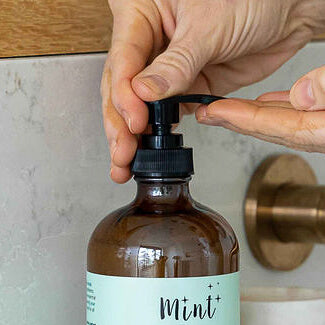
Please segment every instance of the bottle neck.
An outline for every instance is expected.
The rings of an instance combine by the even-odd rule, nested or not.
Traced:
[[[135,178],[137,185],[137,193],[134,203],[142,209],[149,211],[162,211],[172,212],[192,205],[192,200],[189,189],[189,182],[191,178],[169,178],[161,179],[139,178]]]

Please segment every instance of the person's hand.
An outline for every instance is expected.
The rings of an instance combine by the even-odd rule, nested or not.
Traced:
[[[137,139],[135,135],[143,132],[147,126],[148,112],[143,100],[150,101],[182,93],[200,93],[224,95],[241,87],[251,84],[264,78],[273,72],[291,57],[317,33],[323,23],[324,11],[324,0],[200,0],[109,0],[114,19],[112,43],[105,69],[102,82],[104,121],[106,131],[110,146],[111,160],[111,176],[114,181],[122,183],[127,181],[130,177],[129,165],[133,158],[137,145]],[[194,112],[196,106],[183,106],[183,113]]]
[[[201,106],[196,112],[196,116],[199,122],[205,124],[222,126],[240,133],[247,134],[267,141],[285,145],[294,149],[312,152],[321,152],[325,153],[325,66],[312,71],[297,81],[289,91],[267,93],[261,96],[256,101],[250,100],[232,99],[215,102],[208,106]]]

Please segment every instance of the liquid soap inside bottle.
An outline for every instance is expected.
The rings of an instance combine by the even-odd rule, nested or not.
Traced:
[[[200,324],[239,325],[239,249],[236,237],[231,227],[223,217],[193,200],[189,191],[189,182],[193,173],[192,149],[183,147],[182,136],[170,133],[171,124],[178,122],[178,106],[159,102],[149,105],[150,116],[149,121],[153,126],[153,134],[142,136],[142,147],[138,149],[132,168],[137,184],[137,195],[132,203],[108,215],[96,228],[91,237],[88,248],[87,287],[87,324],[137,325],[180,324]]]

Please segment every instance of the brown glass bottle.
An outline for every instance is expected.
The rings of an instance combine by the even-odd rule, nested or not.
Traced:
[[[179,321],[200,324],[239,325],[239,252],[237,239],[232,229],[223,217],[193,200],[189,191],[189,181],[193,172],[193,149],[184,147],[182,135],[171,133],[171,126],[179,121],[178,106],[180,102],[206,102],[220,98],[204,95],[178,96],[154,102],[148,103],[149,113],[149,122],[152,126],[152,132],[141,136],[139,147],[132,165],[132,169],[138,188],[136,197],[130,204],[108,215],[96,228],[91,237],[88,248],[87,301],[87,324],[137,325],[180,324]]]
[[[130,204],[108,215],[97,227],[93,233],[89,243],[88,252],[88,271],[93,273],[112,276],[162,278],[185,277],[194,277],[227,274],[239,271],[239,255],[238,242],[232,229],[223,217],[193,200],[189,192],[189,178],[163,179],[136,178],[138,188],[135,200]]]

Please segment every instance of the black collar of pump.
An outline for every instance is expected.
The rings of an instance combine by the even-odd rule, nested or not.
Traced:
[[[139,141],[139,145],[134,159],[131,165],[131,170],[134,175],[138,177],[160,177],[158,178],[188,177],[194,173],[193,160],[193,152],[192,148],[183,147],[183,134],[171,133],[172,125],[179,122],[179,103],[199,103],[207,105],[217,100],[225,99],[224,97],[208,95],[194,94],[193,95],[175,96],[160,100],[151,102],[146,102],[149,112],[149,123],[152,129],[150,134],[141,134]]]

